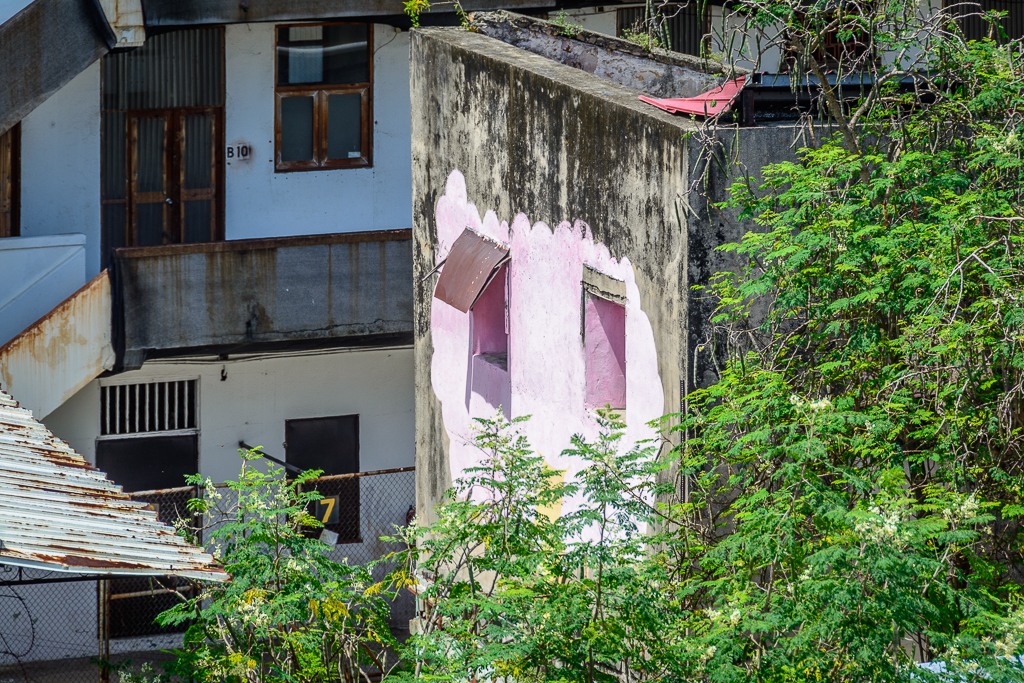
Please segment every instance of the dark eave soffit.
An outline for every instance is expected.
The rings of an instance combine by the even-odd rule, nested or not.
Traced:
[[[109,50],[110,31],[95,0],[36,0],[0,26],[0,98],[0,135],[14,125]]]
[[[402,0],[348,0],[342,3],[335,0],[146,0],[143,4],[146,28],[151,28],[259,22],[347,19],[389,24],[404,27],[410,24],[404,12]],[[613,0],[606,2],[591,0],[563,2],[556,3],[551,0],[468,0],[462,3],[466,11],[492,11],[500,9],[523,12],[601,5],[612,7],[623,4],[625,0]],[[422,15],[422,25],[447,25],[453,23],[455,15],[449,4]]]

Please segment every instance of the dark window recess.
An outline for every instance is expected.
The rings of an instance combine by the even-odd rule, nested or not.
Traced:
[[[20,122],[0,135],[0,238],[18,236],[20,231]]]
[[[318,469],[323,471],[324,476],[357,473],[359,469],[359,415],[290,420],[286,421],[286,461],[304,470]],[[338,543],[361,542],[360,507],[360,481],[358,477],[347,479],[328,480],[315,482],[310,486],[327,498],[335,499],[334,505],[322,504],[311,509],[311,515],[320,510],[327,519],[324,528],[338,534]]]
[[[100,432],[102,436],[172,431],[197,428],[197,380],[184,380],[122,385],[101,386]]]
[[[102,60],[101,175],[104,267],[108,262],[113,249],[124,246],[142,246],[223,240],[224,154],[224,29],[204,28],[169,32],[151,37],[137,50],[107,54]]]
[[[504,370],[508,371],[508,349],[509,343],[507,286],[508,268],[507,263],[499,268],[496,274],[480,295],[472,308],[472,351],[474,356],[479,356],[483,360]]]
[[[372,26],[368,24],[278,25],[276,35],[275,171],[292,171],[362,167],[372,165]]]
[[[171,590],[177,591],[189,597],[196,586],[179,577],[167,576],[159,577],[127,577],[110,579],[109,616],[110,638],[124,638],[186,632],[190,622],[169,626],[161,626],[155,623],[156,617],[161,613],[179,604],[181,600]]]
[[[185,486],[185,475],[198,472],[198,434],[168,436],[144,436],[114,439],[99,439],[96,444],[96,465],[127,492],[160,490]],[[178,604],[180,600],[171,589],[188,596],[195,587],[184,578],[166,577],[122,577],[110,579],[108,604],[111,637],[120,638],[183,632],[190,624],[162,627],[154,623],[156,615]],[[171,493],[146,494],[134,499],[146,501],[155,509],[160,520],[169,524],[187,514],[187,501],[194,493],[178,491]]]
[[[96,443],[96,465],[127,492],[156,490],[186,486],[185,476],[198,473],[198,434],[185,434],[181,435],[147,436],[115,439],[99,439]]]
[[[647,33],[649,29],[658,40],[669,42],[664,47],[676,52],[700,56],[702,42],[706,40],[710,33],[710,3],[693,1],[685,4],[673,4],[659,5],[655,14],[649,20],[646,6],[617,9],[617,36],[624,37],[626,31],[641,33]],[[700,6],[704,6],[704,15],[700,10]]]

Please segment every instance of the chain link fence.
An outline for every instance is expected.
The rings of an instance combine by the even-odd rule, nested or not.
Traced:
[[[64,573],[0,566],[0,683],[117,683],[119,674],[99,667],[98,660],[137,670],[145,663],[165,661],[172,656],[161,651],[181,647],[184,627],[160,627],[153,621],[157,615],[198,589],[192,582],[176,577],[70,577]],[[381,537],[396,535],[396,527],[408,526],[415,512],[415,473],[412,467],[321,478],[306,485],[325,496],[310,512],[324,522],[324,529],[316,532],[333,547],[328,557],[352,564],[366,564],[403,548],[401,543],[381,541]],[[199,520],[188,511],[188,501],[199,494],[195,486],[133,493],[133,499],[147,502],[165,523],[184,518],[190,525],[206,529],[200,542],[210,545],[210,531],[226,521],[214,514]],[[409,622],[415,615],[414,595],[404,590],[392,604],[391,625],[399,639],[407,635]],[[219,487],[224,509],[231,509],[233,492],[229,488]],[[385,562],[374,569],[374,579],[381,580],[395,565]]]

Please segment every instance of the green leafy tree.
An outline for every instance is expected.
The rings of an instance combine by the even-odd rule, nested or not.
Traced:
[[[727,247],[749,260],[744,272],[721,274],[709,293],[719,297],[719,334],[726,350],[717,384],[692,396],[684,425],[691,435],[681,457],[691,496],[677,511],[692,568],[689,580],[708,607],[691,629],[708,644],[710,679],[897,681],[911,676],[913,657],[982,667],[993,677],[1019,652],[1017,603],[1020,581],[1021,447],[1024,387],[1021,145],[1024,77],[1019,44],[965,43],[953,36],[927,57],[929,97],[884,86],[858,126],[801,151],[799,161],[764,168],[761,182],[734,185],[732,206],[762,227]]]
[[[1018,43],[964,42],[952,28],[913,38],[911,17],[876,15],[906,7],[896,3],[772,3],[795,34],[840,29],[855,52],[858,32],[875,27],[875,56],[838,64],[870,72],[886,54],[926,43],[928,50],[913,53],[911,76],[894,63],[852,101],[838,87],[824,86],[819,114],[835,128],[811,127],[796,161],[762,168],[761,180],[736,183],[727,207],[759,228],[725,249],[746,259],[743,271],[719,274],[703,295],[717,297],[718,382],[689,396],[687,412],[680,417],[681,446],[664,460],[649,446],[621,454],[615,424],[595,445],[576,438],[570,453],[587,464],[575,482],[555,484],[530,446],[485,420],[480,444],[487,456],[445,504],[417,547],[429,612],[414,652],[419,673],[444,680],[873,681],[935,680],[943,675],[916,666],[921,659],[943,663],[947,680],[1020,680],[1024,621],[1021,605],[1022,423],[1024,419],[1024,276],[1021,227],[1024,222],[1024,60]],[[587,501],[577,513],[550,520],[539,511],[570,494]],[[807,71],[825,76],[818,40],[800,47]],[[660,485],[669,466],[682,476],[677,491]]]
[[[374,581],[369,567],[339,563],[326,556],[329,547],[308,533],[320,525],[306,510],[321,495],[302,486],[321,474],[312,470],[288,481],[280,468],[264,473],[251,464],[260,455],[246,451],[239,479],[220,489],[203,476],[189,476],[189,482],[202,488],[203,496],[189,502],[193,512],[213,523],[205,539],[232,578],[226,583],[203,583],[201,592],[158,617],[160,625],[188,624],[183,647],[168,672],[189,681],[283,683],[371,680],[371,673],[386,674],[398,663],[391,653],[397,645],[388,625],[389,598],[393,597],[394,583]]]
[[[624,672],[645,670],[649,653],[662,637],[661,598],[646,572],[644,526],[651,507],[632,498],[639,490],[635,477],[658,462],[649,444],[620,455],[621,423],[605,419],[603,436],[594,444],[576,438],[571,453],[587,465],[577,481],[564,482],[515,430],[524,417],[508,423],[500,415],[493,420],[478,420],[481,460],[437,508],[437,522],[419,530],[413,552],[424,611],[419,634],[412,637],[407,652],[416,667],[408,676],[430,680],[619,681]],[[571,495],[584,501],[576,512],[560,515],[555,510]]]

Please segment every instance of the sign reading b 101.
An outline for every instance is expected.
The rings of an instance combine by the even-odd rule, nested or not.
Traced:
[[[226,159],[235,159],[248,160],[251,153],[251,147],[246,144],[237,144],[226,147]]]

